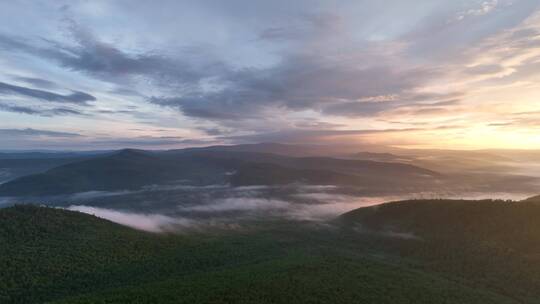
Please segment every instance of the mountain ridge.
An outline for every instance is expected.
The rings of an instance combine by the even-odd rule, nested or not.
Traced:
[[[200,149],[196,150],[152,151],[126,149],[110,154],[60,166],[39,174],[22,177],[0,185],[0,196],[37,195],[54,195],[99,190],[135,190],[147,185],[175,183],[181,181],[199,185],[231,183],[231,173],[241,172],[244,178],[235,180],[234,185],[254,185],[249,179],[258,180],[267,184],[280,184],[305,181],[309,184],[336,180],[340,180],[349,185],[356,183],[374,186],[381,182],[394,183],[400,182],[404,184],[427,182],[441,175],[436,172],[407,164],[378,162],[363,160],[350,160],[325,157],[289,157],[270,153],[217,151],[212,148],[208,150]],[[257,169],[256,163],[271,165],[272,172],[287,171],[298,179],[282,181],[276,177],[272,180],[261,178],[266,173]],[[321,178],[314,179],[312,175],[316,170]],[[287,176],[278,172],[277,176]]]

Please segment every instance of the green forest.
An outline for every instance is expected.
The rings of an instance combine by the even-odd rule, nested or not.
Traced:
[[[0,210],[0,303],[538,303],[540,296],[540,259],[537,253],[540,246],[540,206],[533,202],[483,201],[450,201],[434,200],[391,203],[352,211],[330,222],[322,223],[269,220],[234,230],[213,230],[185,233],[151,233],[134,230],[87,214],[46,207],[20,205]]]

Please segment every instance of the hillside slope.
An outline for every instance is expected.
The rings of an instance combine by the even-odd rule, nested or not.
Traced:
[[[269,226],[245,231],[202,232],[195,234],[171,235],[151,234],[132,230],[85,214],[50,208],[26,206],[17,206],[0,210],[0,242],[9,246],[0,246],[0,303],[250,303],[378,303],[518,303],[512,299],[464,281],[459,281],[427,271],[417,269],[398,259],[384,259],[367,253],[363,244],[339,237],[331,230],[321,230],[314,227],[282,222]]]
[[[439,270],[482,282],[505,294],[519,294],[525,298],[529,297],[538,299],[540,287],[540,223],[540,205],[527,201],[519,202],[486,200],[480,201],[450,200],[420,200],[389,203],[374,207],[362,208],[346,213],[339,218],[340,224],[346,229],[362,234],[370,234],[386,237],[386,245],[393,253],[427,262],[430,268]]]

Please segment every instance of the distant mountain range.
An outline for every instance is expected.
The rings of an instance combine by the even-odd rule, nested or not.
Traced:
[[[45,195],[55,195],[98,190],[134,190],[148,185],[181,183],[194,185],[229,184],[234,186],[257,185],[274,185],[294,183],[313,185],[338,185],[379,188],[393,186],[404,187],[434,183],[441,175],[433,171],[406,164],[360,160],[340,159],[328,157],[293,157],[269,153],[253,152],[267,149],[274,151],[287,146],[272,145],[275,149],[270,149],[267,144],[261,146],[230,146],[163,151],[148,151],[128,149],[80,160],[62,160],[68,162],[41,173],[24,176],[0,185],[0,196]]]

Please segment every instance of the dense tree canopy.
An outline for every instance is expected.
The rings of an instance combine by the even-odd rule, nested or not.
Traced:
[[[281,221],[270,221],[233,231],[212,231],[171,234],[158,234],[136,231],[90,215],[51,208],[22,205],[0,210],[0,303],[320,303],[535,303],[540,296],[540,264],[536,256],[540,236],[538,218],[540,207],[534,204],[487,201],[412,201],[356,210],[326,225]]]

